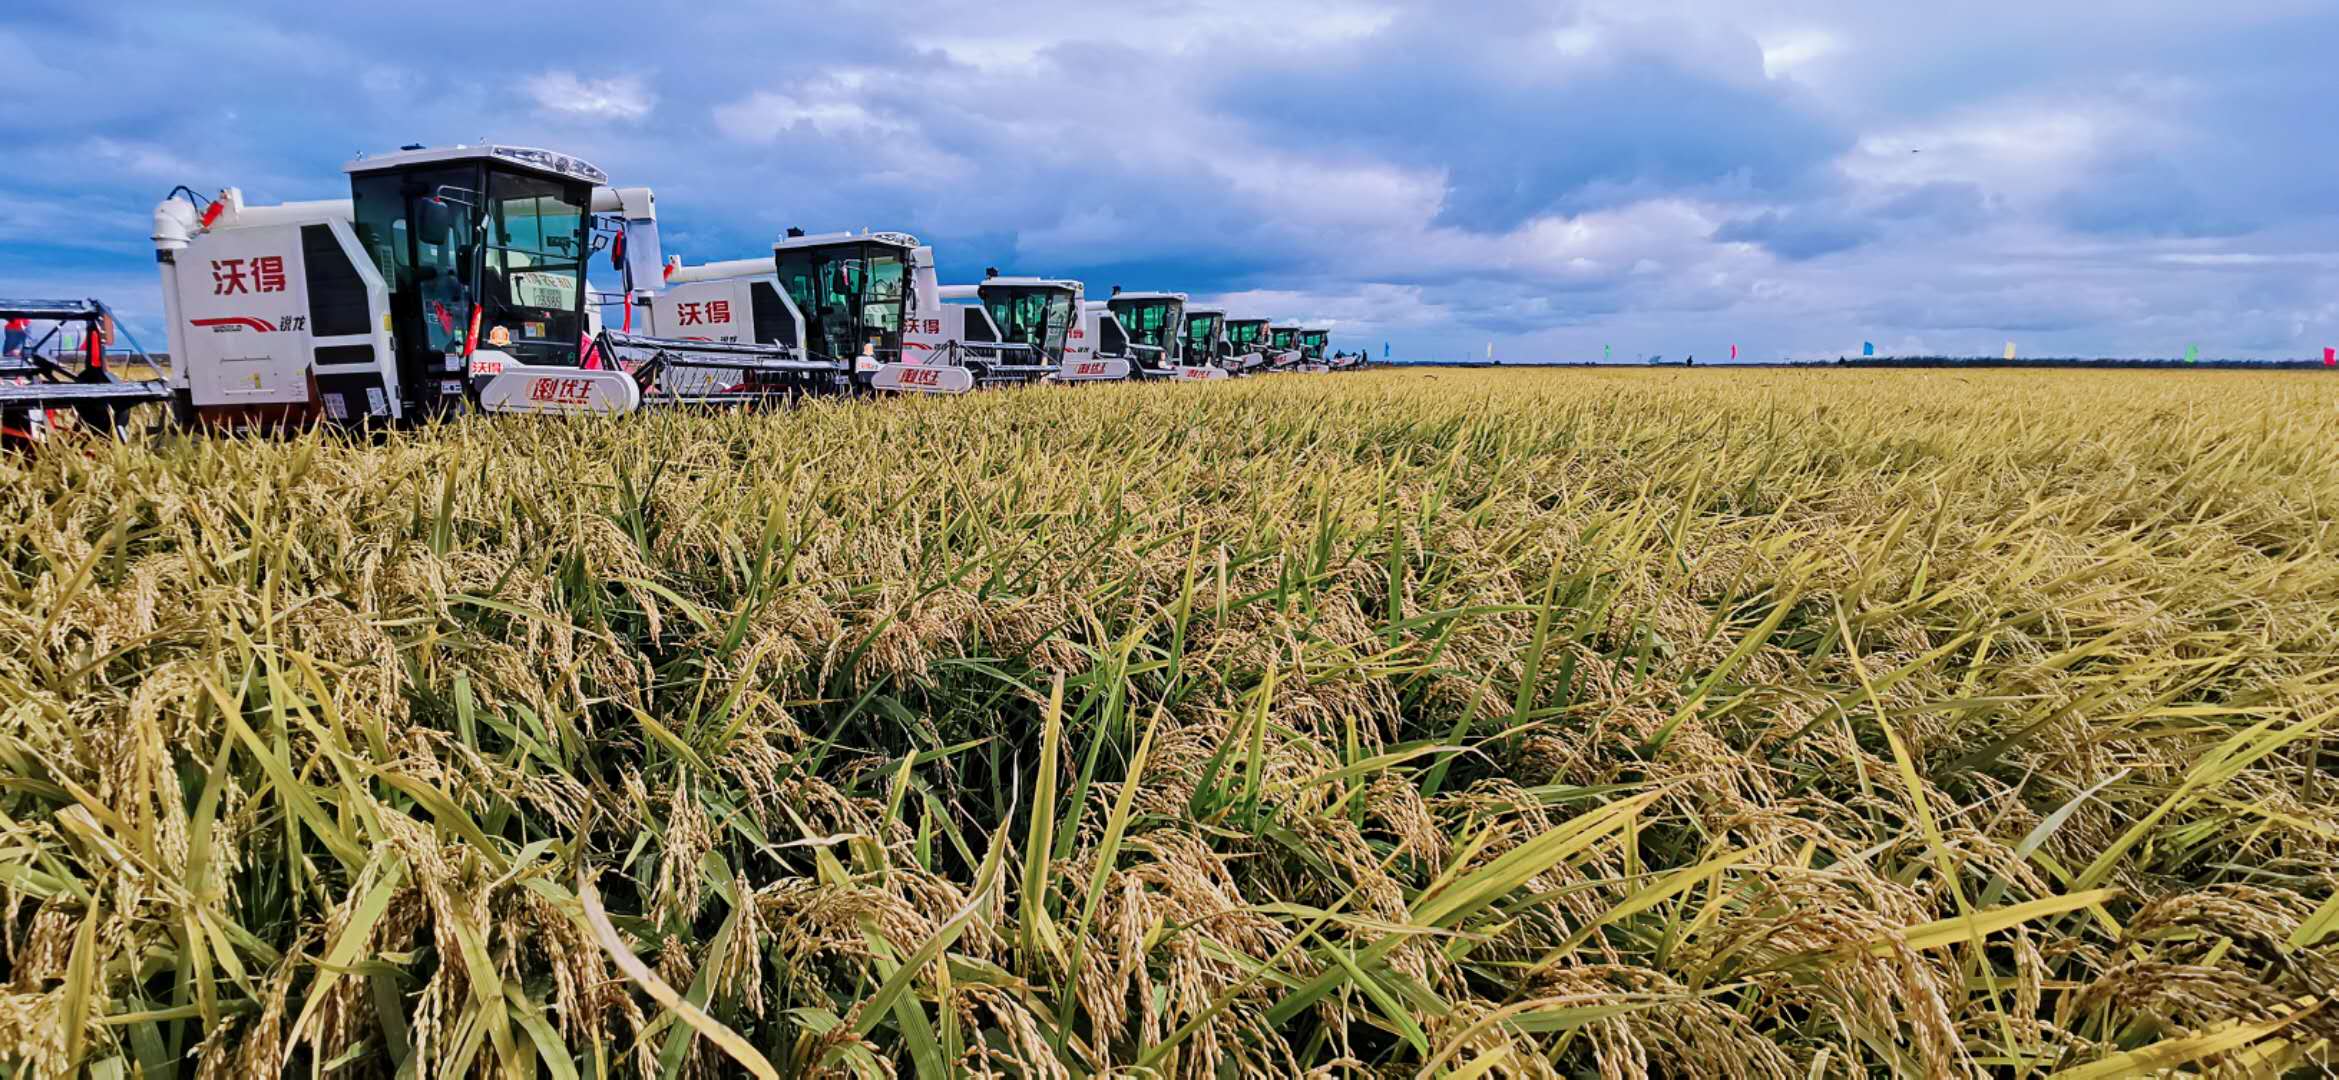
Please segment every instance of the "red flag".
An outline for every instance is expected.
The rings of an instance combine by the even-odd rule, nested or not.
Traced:
[[[2327,367],[2335,366],[2339,366],[2339,348],[2326,347],[2324,351],[2324,362]]]
[[[1730,348],[1730,358],[1734,360],[1738,359],[1739,353],[1737,345],[1733,344]]]

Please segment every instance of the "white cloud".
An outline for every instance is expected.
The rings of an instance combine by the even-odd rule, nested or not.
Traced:
[[[716,107],[713,114],[717,128],[730,137],[749,142],[770,142],[802,127],[826,136],[862,136],[898,134],[911,130],[911,123],[856,101],[833,96],[806,99],[787,93],[759,91],[740,101]]]
[[[1815,63],[1837,54],[1844,48],[1844,42],[1834,33],[1824,29],[1802,29],[1778,34],[1761,39],[1765,73],[1774,78],[1798,76]]]
[[[582,79],[570,72],[546,72],[525,80],[523,88],[539,109],[550,113],[590,119],[637,120],[647,116],[655,108],[658,98],[638,76],[625,75],[593,80]]]
[[[1068,64],[1077,69],[1099,44],[1140,51],[1168,65],[1183,60],[1223,62],[1250,49],[1265,63],[1285,50],[1333,49],[1386,27],[1396,14],[1389,6],[1344,0],[1194,0],[1173,4],[1066,5],[1052,0],[994,0],[981,6],[973,20],[953,20],[939,11],[931,18],[904,21],[918,25],[909,42],[915,47],[994,74],[1020,74],[1046,62],[1042,55],[1061,49]]]
[[[1424,289],[1417,285],[1371,282],[1335,290],[1249,290],[1196,296],[1196,306],[1219,308],[1236,317],[1270,317],[1309,326],[1326,327],[1340,334],[1379,336],[1400,330],[1451,325],[1456,314],[1445,305],[1428,299]],[[1364,343],[1350,336],[1338,347],[1355,349]]]
[[[112,166],[146,178],[179,182],[200,175],[204,170],[186,158],[153,143],[125,141],[96,135],[83,144],[82,152],[92,159],[106,162]]]

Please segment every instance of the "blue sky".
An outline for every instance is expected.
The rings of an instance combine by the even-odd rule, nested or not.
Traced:
[[[151,207],[176,183],[207,193],[235,184],[254,202],[344,196],[343,162],[405,143],[508,142],[561,148],[658,192],[667,250],[694,261],[759,255],[783,227],[911,230],[935,244],[947,278],[970,279],[984,266],[1194,294],[1262,314],[1333,323],[1336,343],[1419,357],[1495,354],[1517,360],[1665,356],[1834,357],[1870,340],[1892,352],[2076,354],[2316,357],[2339,336],[2339,7],[2326,0],[1896,3],[1825,0],[1341,3],[1318,0],[780,4],[704,3],[681,10],[591,2],[489,14],[492,6],[250,4],[227,16],[190,4],[15,2],[0,27],[0,294],[101,295],[156,345],[159,298],[147,236]]]

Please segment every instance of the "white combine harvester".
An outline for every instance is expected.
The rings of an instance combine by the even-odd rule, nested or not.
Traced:
[[[1329,336],[1329,330],[1321,328],[1302,328],[1296,334],[1296,344],[1301,355],[1300,370],[1312,373],[1328,373],[1337,367],[1327,356]]]
[[[665,277],[666,290],[650,299],[650,325],[661,334],[701,333],[711,338],[755,336],[832,371],[861,389],[929,393],[964,393],[985,385],[1038,381],[1056,373],[1056,363],[1033,346],[1004,340],[987,307],[944,302],[949,292],[936,282],[933,249],[904,233],[839,233],[809,236],[791,228],[767,260],[745,259],[673,268]],[[728,321],[716,322],[709,315],[715,309]]]
[[[1128,337],[1130,350],[1139,357],[1139,374],[1144,377],[1190,381],[1208,381],[1228,378],[1227,370],[1210,362],[1211,357],[1190,357],[1186,351],[1185,324],[1187,293],[1123,292],[1117,288],[1107,302],[1108,312],[1118,319]]]
[[[406,423],[462,412],[474,404],[493,412],[629,411],[645,403],[758,401],[757,377],[794,371],[782,351],[589,332],[587,261],[605,243],[617,244],[628,295],[659,272],[654,200],[648,188],[611,189],[602,171],[575,157],[539,149],[491,145],[434,149],[414,147],[348,164],[351,198],[253,207],[232,187],[207,204],[174,195],[155,209],[153,238],[162,279],[175,412],[198,424],[267,428],[321,421],[354,425]],[[689,397],[659,388],[662,372],[685,363],[733,370],[747,389]]]
[[[1232,367],[1225,332],[1225,316],[1222,310],[1189,306],[1185,312],[1182,353],[1189,366],[1212,367],[1227,370]]]
[[[1270,348],[1268,320],[1248,317],[1240,318],[1229,317],[1226,321],[1226,334],[1228,349],[1233,358],[1233,366],[1237,372],[1247,374],[1267,370],[1272,366],[1273,354]]]
[[[945,300],[971,300],[980,304],[1003,341],[1029,347],[1046,364],[1055,367],[1054,382],[1124,381],[1133,373],[1126,334],[1109,314],[1085,302],[1085,285],[1077,280],[1004,276],[990,269],[979,286],[942,286],[941,294]]]
[[[1272,370],[1303,370],[1306,364],[1306,357],[1299,339],[1303,329],[1297,324],[1280,323],[1270,323],[1266,332],[1268,365]]]

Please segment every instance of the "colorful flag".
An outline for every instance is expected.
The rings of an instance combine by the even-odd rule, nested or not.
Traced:
[[[1603,361],[1612,360],[1612,345],[1604,345],[1603,350]]]
[[[1493,343],[1489,341],[1486,348],[1486,357],[1490,362],[1493,358],[1494,347]]]
[[[2013,361],[2017,359],[2017,350],[2014,342],[2008,341],[2005,346],[2004,357],[2006,361]]]
[[[2186,361],[2189,364],[2199,363],[2199,348],[2197,344],[2187,346]]]
[[[1390,344],[1386,340],[1384,343],[1384,359],[1388,359],[1390,355]]]
[[[1862,356],[1873,358],[1876,354],[1876,345],[1872,342],[1864,342]]]
[[[1730,345],[1730,358],[1735,361],[1739,356],[1739,347],[1735,344]]]
[[[2339,366],[2339,348],[2326,347],[2324,351],[2324,362],[2327,367]]]

